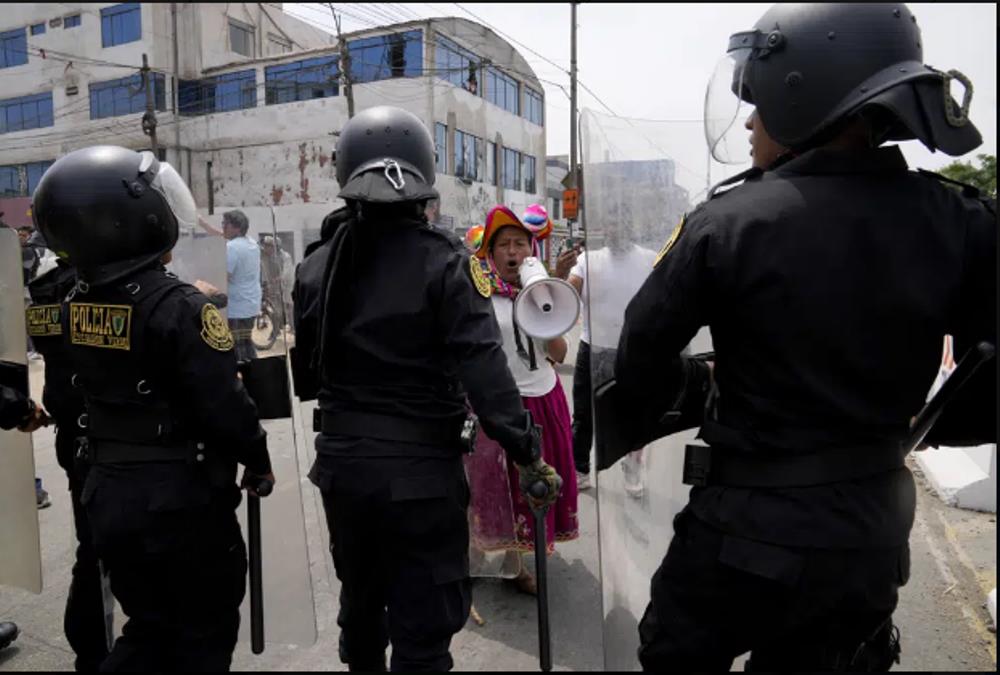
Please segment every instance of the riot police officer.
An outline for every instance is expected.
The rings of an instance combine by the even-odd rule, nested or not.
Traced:
[[[77,283],[75,270],[62,260],[58,260],[50,267],[45,262],[28,286],[33,304],[26,310],[28,335],[32,338],[35,348],[45,359],[45,380],[42,402],[56,423],[55,443],[57,462],[67,475],[71,496],[77,546],[64,618],[64,627],[67,639],[76,654],[75,665],[77,672],[95,672],[108,653],[108,638],[106,634],[100,564],[93,546],[90,528],[86,513],[80,500],[89,464],[76,460],[76,439],[79,428],[77,422],[85,410],[81,391],[71,383],[73,370],[69,362],[69,342],[62,337],[61,302]]]
[[[241,496],[236,482],[237,462],[245,464],[244,486],[262,475],[272,479],[265,436],[252,403],[237,375],[232,336],[218,309],[193,287],[168,274],[164,268],[181,226],[192,227],[197,219],[193,197],[174,169],[151,154],[112,146],[94,146],[66,154],[47,171],[34,194],[33,217],[51,247],[77,270],[78,282],[62,304],[62,327],[69,344],[68,363],[85,405],[76,430],[82,438],[80,453],[91,465],[81,497],[90,522],[95,548],[109,575],[112,592],[129,618],[101,670],[227,670],[237,638],[240,605],[245,591],[246,551],[235,512]]]
[[[436,198],[433,140],[418,116],[394,107],[375,107],[357,114],[341,131],[336,153],[337,177],[348,209],[330,215],[323,225],[325,240],[299,265],[295,291],[296,329],[300,349],[315,344],[316,359],[298,357],[297,381],[310,374],[301,365],[315,362],[318,375],[317,459],[309,476],[322,492],[336,571],[342,583],[340,600],[341,658],[352,670],[385,669],[385,647],[392,642],[392,670],[450,670],[449,640],[463,627],[470,610],[467,509],[469,497],[461,456],[474,439],[461,437],[467,425],[466,392],[487,433],[499,441],[519,468],[525,486],[542,479],[548,486],[548,504],[556,498],[562,480],[540,458],[539,435],[523,407],[502,353],[500,332],[488,301],[491,286],[458,237],[429,225],[423,212],[427,200]]]
[[[731,36],[723,87],[732,91],[730,111],[706,111],[706,131],[717,158],[732,145],[722,136],[739,117],[737,106],[756,106],[747,122],[754,167],[686,216],[663,249],[652,273],[628,307],[615,370],[619,386],[634,397],[659,392],[661,410],[710,395],[700,435],[710,448],[689,449],[686,472],[694,484],[688,505],[674,521],[675,535],[651,586],[651,599],[640,626],[640,660],[645,669],[728,670],[735,657],[750,650],[749,670],[887,670],[900,655],[899,636],[891,618],[909,571],[908,537],[915,516],[915,487],[900,446],[937,373],[945,333],[964,345],[996,340],[996,215],[971,187],[960,192],[933,175],[909,171],[898,146],[880,147],[887,140],[918,139],[930,149],[960,156],[981,144],[980,136],[967,116],[969,97],[960,104],[948,95],[950,82],[965,76],[924,66],[917,20],[903,4],[776,4],[751,30]],[[965,442],[995,442],[995,369],[988,367],[966,406],[977,423],[964,429]],[[704,324],[710,326],[715,349],[715,366],[677,355]]]

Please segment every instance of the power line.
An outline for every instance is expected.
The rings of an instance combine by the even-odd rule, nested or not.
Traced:
[[[546,61],[563,72],[568,74],[568,71],[560,65],[549,59],[535,50],[507,34],[470,11],[458,3],[451,3],[471,16],[484,25],[490,28],[501,35]]]

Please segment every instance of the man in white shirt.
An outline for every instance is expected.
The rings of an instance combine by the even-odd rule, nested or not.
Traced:
[[[601,384],[612,377],[615,354],[623,324],[625,308],[651,271],[656,256],[655,252],[634,244],[630,235],[631,227],[616,225],[605,229],[605,246],[595,251],[579,253],[575,264],[568,274],[568,280],[577,290],[583,302],[583,326],[575,367],[573,387],[573,447],[579,489],[590,488],[590,459],[593,436],[593,426],[591,401],[593,386]],[[627,473],[635,467],[622,465]]]

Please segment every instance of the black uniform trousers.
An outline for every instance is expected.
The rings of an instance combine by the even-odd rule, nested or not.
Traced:
[[[207,468],[198,463],[166,462],[160,463],[99,465],[91,467],[82,498],[92,529],[95,546],[109,576],[112,591],[128,619],[108,658],[102,663],[101,671],[228,671],[237,639],[240,617],[239,608],[246,591],[247,555],[235,510],[241,495],[231,477],[227,486],[209,480]]]
[[[76,443],[74,435],[59,428],[56,434],[56,449],[59,462],[66,472],[70,489],[77,545],[64,617],[64,630],[68,641],[76,656],[74,667],[79,672],[94,672],[108,655],[107,642],[104,627],[104,610],[99,562],[92,540],[91,530],[86,512],[80,501],[89,466],[82,462],[74,462]]]
[[[727,671],[736,657],[751,651],[747,670],[776,670],[813,671],[826,670],[885,671],[898,655],[898,636],[890,620],[897,603],[899,589],[909,577],[909,546],[858,550],[808,549],[774,545],[727,535],[705,524],[685,509],[674,519],[675,534],[666,555],[651,584],[651,601],[640,624],[639,659],[645,671]]]
[[[448,670],[454,665],[448,648],[453,635],[462,629],[470,613],[471,595],[468,560],[469,537],[467,515],[469,491],[460,455],[435,457],[404,456],[409,451],[427,454],[427,447],[322,434],[317,439],[317,458],[309,478],[321,490],[331,541],[330,547],[341,589],[338,623],[341,629],[340,657],[353,670],[379,670],[385,668],[385,648],[392,643],[391,669],[395,671]]]

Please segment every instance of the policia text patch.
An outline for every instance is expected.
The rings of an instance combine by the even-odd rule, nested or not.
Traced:
[[[132,307],[127,305],[113,305],[78,303],[70,303],[69,308],[70,314],[69,321],[71,344],[114,349],[130,350],[131,323]]]
[[[28,334],[32,337],[62,336],[61,315],[61,305],[36,305],[26,308],[26,321]]]

